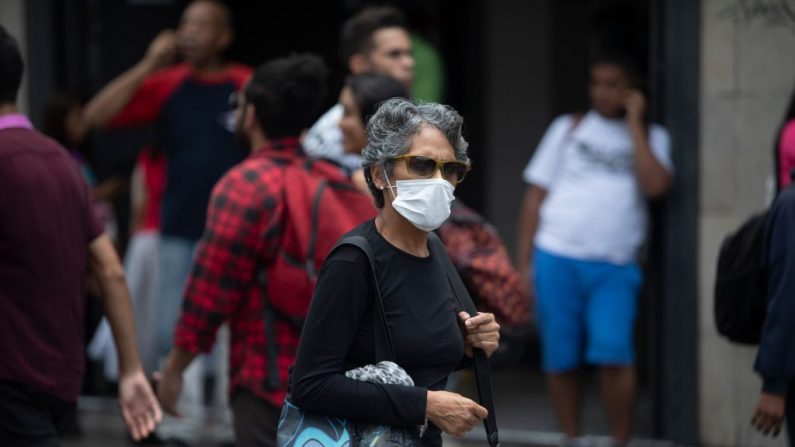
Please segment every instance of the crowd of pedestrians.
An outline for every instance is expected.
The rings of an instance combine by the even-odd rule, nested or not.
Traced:
[[[416,65],[413,37],[401,12],[393,7],[366,7],[345,21],[340,31],[340,52],[346,77],[336,105],[324,112],[328,70],[321,57],[304,53],[270,60],[252,68],[223,57],[235,37],[229,8],[218,0],[190,1],[176,29],[160,32],[140,60],[83,103],[68,94],[55,95],[46,105],[41,134],[16,105],[25,63],[15,39],[0,27],[0,315],[0,446],[59,445],[59,436],[73,423],[87,355],[102,362],[106,379],[117,382],[121,414],[132,439],[193,445],[207,420],[207,401],[220,410],[225,441],[242,446],[276,446],[287,407],[365,423],[414,428],[412,445],[442,445],[442,433],[461,437],[489,416],[486,407],[447,388],[451,373],[471,365],[476,352],[500,353],[502,333],[528,325],[532,308],[540,339],[541,363],[566,447],[588,446],[581,420],[583,365],[596,365],[613,445],[624,446],[631,440],[637,387],[634,336],[643,276],[640,255],[648,230],[647,201],[665,196],[674,181],[671,140],[665,128],[649,120],[636,66],[625,55],[607,51],[589,65],[589,109],[555,118],[528,159],[513,260],[489,221],[454,197],[472,166],[462,118],[451,106],[412,99]],[[776,154],[780,192],[768,219],[770,306],[776,316],[766,322],[756,367],[765,383],[753,422],[761,431],[780,432],[784,415],[793,426],[793,345],[787,317],[794,308],[795,201],[791,187],[795,134],[791,113],[782,127]],[[97,182],[84,143],[89,130],[153,127],[151,140],[139,151],[132,176]],[[118,227],[110,202],[129,192],[131,238],[121,262],[115,241]],[[462,311],[446,263],[453,265],[481,312],[474,315]],[[86,296],[98,297],[106,316],[93,334],[86,334]],[[401,383],[356,378],[362,373],[408,375]],[[341,236],[362,241],[372,252],[349,245],[333,248]],[[205,378],[214,377],[213,397],[206,396]]]

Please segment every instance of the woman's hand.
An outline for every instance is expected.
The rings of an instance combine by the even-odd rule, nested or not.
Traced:
[[[465,333],[465,352],[467,356],[473,357],[472,348],[474,347],[483,350],[487,356],[490,356],[498,349],[500,336],[499,331],[500,327],[492,313],[479,313],[472,318],[468,313],[461,311],[458,315],[464,327]]]
[[[483,407],[471,400],[458,394],[445,391],[427,391],[426,418],[446,433],[459,438],[464,436],[467,432],[471,431],[474,426],[488,416],[488,411]]]

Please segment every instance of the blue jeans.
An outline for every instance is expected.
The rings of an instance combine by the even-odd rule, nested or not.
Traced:
[[[161,236],[159,250],[159,292],[157,312],[157,344],[161,356],[166,356],[173,347],[173,336],[181,310],[186,283],[192,268],[198,241],[194,241],[172,236]],[[183,389],[177,404],[183,418],[176,418],[166,415],[157,430],[158,435],[165,439],[177,439],[190,444],[195,441],[205,423],[204,389],[203,384],[204,377],[209,370],[208,358],[203,356],[194,360],[184,373]],[[231,440],[231,416],[227,407],[228,332],[224,326],[219,332],[216,348],[221,347],[217,356],[215,403],[222,411],[222,422],[216,429],[216,438]]]
[[[157,344],[160,355],[164,356],[168,354],[172,348],[174,331],[180,313],[184,288],[188,277],[191,270],[197,242],[177,237],[163,235],[160,240],[159,255],[159,300],[157,322]]]

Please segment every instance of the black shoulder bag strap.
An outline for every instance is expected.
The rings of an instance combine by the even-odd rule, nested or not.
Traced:
[[[377,310],[374,314],[374,326],[375,360],[376,363],[387,360],[396,363],[396,356],[392,339],[388,327],[387,322],[377,278],[375,266],[375,259],[370,245],[366,238],[356,235],[350,235],[343,238],[337,242],[330,252],[334,252],[339,247],[345,245],[352,245],[357,247],[364,252],[367,257],[369,263],[375,294],[375,299]]]
[[[489,445],[495,447],[499,445],[499,440],[492,386],[491,373],[487,356],[481,349],[473,348],[473,359],[480,404],[488,410],[488,417],[483,421]],[[430,232],[428,236],[431,247],[440,258],[444,266],[446,275],[460,307],[470,315],[475,316],[478,312],[469,294],[446,251],[443,244],[436,234]]]

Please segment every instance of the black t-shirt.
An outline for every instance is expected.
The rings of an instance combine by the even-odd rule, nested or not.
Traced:
[[[375,295],[368,261],[364,253],[355,246],[343,247],[331,254],[324,264],[303,330],[293,375],[292,402],[305,410],[355,420],[401,426],[422,425],[425,420],[427,390],[443,390],[448,376],[464,359],[464,341],[457,321],[455,299],[445,275],[443,260],[434,252],[425,258],[413,256],[393,246],[379,234],[373,221],[367,221],[350,233],[364,236],[371,243],[384,308],[398,363],[414,379],[415,387],[367,383],[346,378],[345,371],[375,362],[374,332]],[[431,424],[422,441],[429,446],[441,445],[440,430]]]

